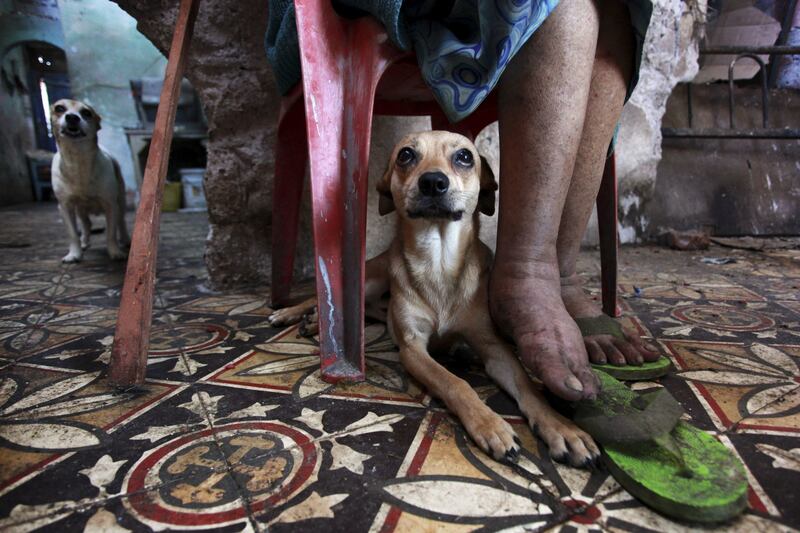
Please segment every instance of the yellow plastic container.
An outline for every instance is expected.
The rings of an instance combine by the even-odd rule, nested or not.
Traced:
[[[175,212],[180,208],[182,192],[182,186],[180,182],[166,182],[164,190],[162,205],[162,212]]]

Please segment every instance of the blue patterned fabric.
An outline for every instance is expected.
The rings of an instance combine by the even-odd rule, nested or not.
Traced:
[[[491,1],[469,0],[455,0],[449,13],[441,18],[429,17],[436,8],[433,1],[410,2],[405,10],[409,29],[423,77],[430,86],[449,119],[454,122],[463,119],[476,109],[497,84],[508,63],[558,4],[558,0],[499,0]]]
[[[335,5],[352,16],[359,13],[373,15],[384,24],[393,43],[404,50],[413,47],[423,76],[448,118],[455,123],[472,113],[495,87],[509,62],[557,6],[559,0],[407,0],[336,0]],[[287,93],[300,79],[300,70],[293,2],[289,0],[270,0],[270,17],[266,41],[267,55],[272,65],[282,94]],[[635,68],[628,95],[636,85],[645,35],[652,13],[651,0],[621,0],[629,7],[636,44]]]

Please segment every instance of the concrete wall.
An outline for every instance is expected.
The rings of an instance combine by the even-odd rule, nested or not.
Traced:
[[[800,140],[731,140],[665,139],[655,187],[654,200],[648,206],[645,216],[652,220],[648,232],[654,236],[667,227],[679,229],[694,229],[707,228],[717,235],[763,235],[800,234]],[[727,84],[693,85],[694,127],[728,127]],[[797,127],[800,123],[800,96],[796,90],[771,90],[770,107],[771,127]],[[761,128],[761,93],[757,86],[736,88],[736,126],[742,128]],[[671,127],[688,127],[685,87],[674,92],[668,103],[664,124]]]
[[[167,59],[136,28],[136,21],[115,4],[107,0],[58,0],[65,37],[67,58],[74,97],[92,105],[102,118],[102,128],[99,133],[99,142],[119,161],[127,188],[130,192],[137,188],[130,152],[123,128],[127,126],[136,126],[138,121],[130,89],[129,80],[147,76],[162,76]]]

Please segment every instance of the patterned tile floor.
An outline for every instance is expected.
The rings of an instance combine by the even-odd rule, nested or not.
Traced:
[[[404,373],[382,324],[367,328],[368,381],[334,388],[319,379],[315,341],[267,325],[267,289],[220,293],[207,289],[202,254],[207,227],[203,214],[165,214],[163,226],[154,323],[146,387],[121,393],[107,387],[104,378],[124,265],[107,261],[98,235],[83,264],[65,267],[58,261],[67,248],[54,205],[0,210],[0,531],[94,531],[207,530],[224,531],[297,530],[368,531],[686,531],[692,526],[671,522],[639,505],[603,471],[583,471],[551,463],[508,399],[491,384],[473,360],[449,361],[451,368],[474,384],[486,401],[518,428],[525,447],[520,463],[510,466],[492,461],[473,447],[461,428]],[[621,274],[626,321],[659,342],[678,370],[667,378],[637,387],[666,387],[682,404],[695,425],[714,434],[746,463],[750,479],[749,511],[719,531],[789,531],[800,523],[800,251],[747,252],[716,247],[701,254],[644,247],[623,249]],[[592,286],[597,285],[597,254],[586,252],[580,266]],[[737,262],[719,267],[700,263],[701,256],[733,257]]]

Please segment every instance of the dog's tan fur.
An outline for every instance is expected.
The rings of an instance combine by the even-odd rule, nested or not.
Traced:
[[[101,117],[87,104],[75,100],[63,99],[51,105],[51,124],[58,148],[52,163],[52,180],[54,192],[70,239],[69,252],[62,259],[66,264],[82,260],[83,252],[89,245],[91,228],[90,215],[97,214],[104,215],[106,220],[106,239],[108,255],[113,259],[124,259],[127,255],[124,249],[130,241],[124,219],[125,205],[125,187],[118,162],[98,145],[97,132],[101,127]],[[80,223],[80,236],[77,228]]]
[[[488,281],[492,258],[491,250],[478,238],[479,212],[493,215],[497,185],[489,165],[478,157],[476,148],[467,138],[447,132],[435,131],[406,136],[394,150],[387,171],[378,184],[382,215],[397,208],[399,221],[398,232],[389,250],[368,262],[365,287],[368,315],[381,317],[380,297],[388,290],[390,294],[388,324],[392,337],[400,349],[400,357],[405,369],[454,412],[478,446],[496,458],[515,458],[519,450],[513,428],[482,401],[470,386],[434,360],[429,353],[446,349],[455,342],[466,341],[483,360],[488,375],[516,400],[522,412],[548,446],[552,457],[585,466],[600,455],[593,439],[551,408],[521,365],[512,347],[500,337],[490,317],[488,305]],[[420,193],[420,177],[430,172],[442,172],[449,180],[449,187],[431,214],[429,201]],[[296,323],[314,308],[316,301],[312,298],[296,306],[276,311],[269,318],[274,325]],[[409,148],[417,155],[411,164],[400,164],[397,156],[403,148]],[[470,153],[473,164],[469,166],[457,163],[455,155],[464,150]]]

